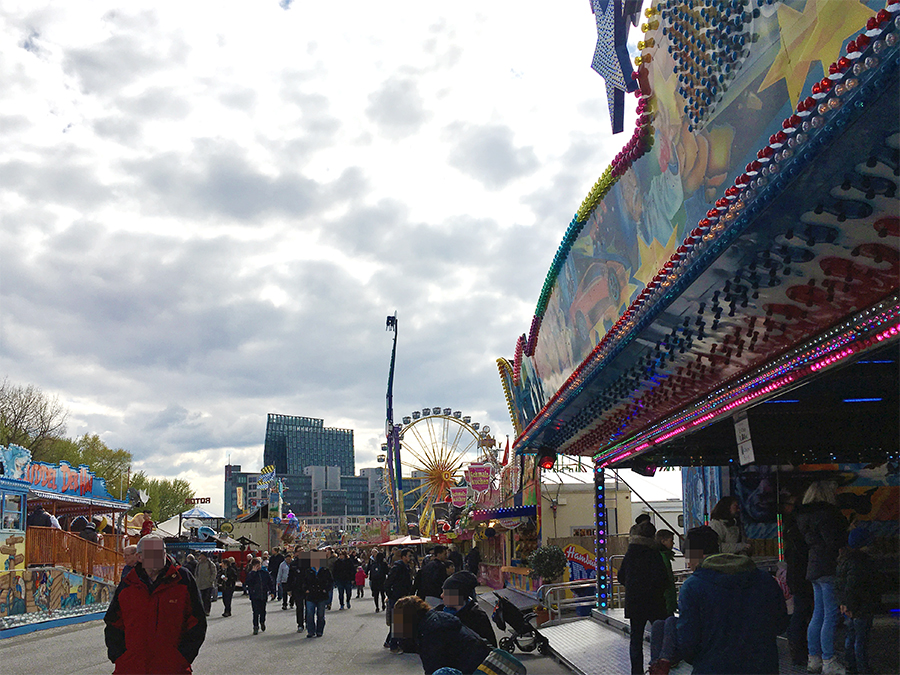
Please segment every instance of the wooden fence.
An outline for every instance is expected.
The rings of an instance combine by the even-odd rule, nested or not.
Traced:
[[[81,574],[118,583],[124,563],[122,554],[114,550],[91,542],[71,533],[55,528],[28,526],[26,538],[26,563],[30,566],[60,566]]]

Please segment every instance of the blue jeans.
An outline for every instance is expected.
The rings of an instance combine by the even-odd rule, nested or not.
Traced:
[[[314,601],[306,600],[306,620],[307,632],[308,636],[317,635],[321,636],[323,634],[325,625],[325,612],[326,600]]]
[[[834,658],[834,634],[839,615],[839,607],[834,592],[834,576],[826,576],[813,581],[814,599],[814,609],[807,633],[808,653],[813,656],[821,656],[823,660]]]
[[[854,615],[853,619],[845,617],[846,638],[845,643],[845,656],[849,670],[854,670],[858,673],[872,673],[868,658],[868,638],[873,619],[873,615]]]
[[[650,659],[652,663],[660,659],[667,659],[671,664],[681,660],[677,640],[677,617],[671,616],[666,619],[654,621],[651,625],[650,650]]]
[[[335,583],[338,589],[339,601],[342,609],[345,605],[345,595],[346,597],[346,606],[350,608],[350,602],[352,597],[353,587],[354,585],[352,581],[337,581]]]

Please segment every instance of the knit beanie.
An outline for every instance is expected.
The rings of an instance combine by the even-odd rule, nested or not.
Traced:
[[[475,589],[478,583],[475,575],[468,571],[461,571],[453,574],[444,581],[443,586],[443,590],[456,590],[466,597],[473,597],[475,593]]]

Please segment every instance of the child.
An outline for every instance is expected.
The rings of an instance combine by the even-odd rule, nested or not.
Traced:
[[[367,576],[365,570],[362,565],[357,568],[355,576],[355,584],[357,593],[355,598],[364,598],[364,589]]]
[[[268,597],[274,590],[274,585],[270,576],[267,571],[261,569],[261,562],[260,558],[254,558],[251,563],[250,571],[247,575],[246,582],[249,592],[253,615],[253,634],[257,635],[260,629],[265,633],[266,627],[266,604]]]
[[[677,608],[677,594],[672,566],[672,562],[674,559],[673,547],[674,549],[674,532],[666,529],[657,530],[655,537],[657,543],[660,547],[660,552],[666,571],[666,576],[667,580],[665,590],[666,609],[669,616],[674,615]]]
[[[868,661],[868,639],[878,598],[877,570],[867,551],[872,539],[871,533],[860,526],[850,531],[848,538],[848,549],[843,550],[838,560],[834,586],[841,613],[846,616],[845,625],[846,629],[845,650],[849,673],[868,673],[873,672]]]

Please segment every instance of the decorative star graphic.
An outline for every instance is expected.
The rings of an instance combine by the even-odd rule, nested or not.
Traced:
[[[624,94],[635,90],[637,85],[631,78],[632,69],[626,46],[627,34],[627,22],[623,13],[622,0],[591,0],[593,12],[596,18],[598,39],[591,67],[600,74],[605,81],[613,134],[622,132],[624,123]]]
[[[861,2],[847,0],[840,2],[825,0],[808,0],[802,12],[797,11],[786,5],[780,5],[777,11],[781,47],[760,87],[760,92],[781,80],[785,79],[792,106],[797,106],[812,63],[819,60],[827,74],[827,67],[841,56],[843,43],[864,25],[873,12]]]

